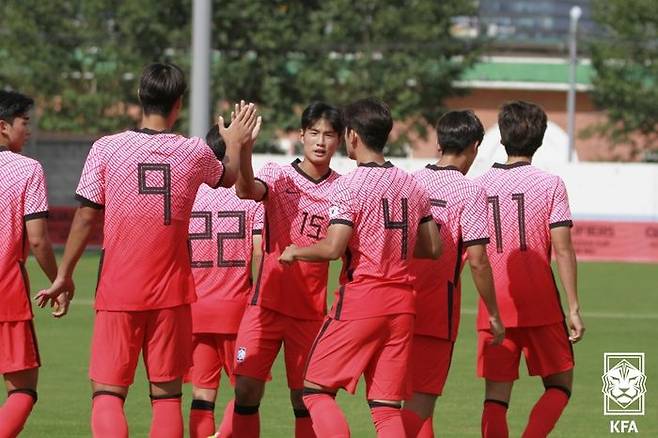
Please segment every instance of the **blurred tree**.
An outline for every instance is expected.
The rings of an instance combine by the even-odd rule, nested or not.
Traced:
[[[396,155],[406,155],[405,144],[410,136],[425,135],[427,126],[433,125],[444,110],[443,99],[457,92],[451,85],[476,58],[475,42],[457,39],[451,36],[452,16],[473,15],[476,7],[475,2],[456,0],[363,0],[283,1],[253,0],[245,4],[222,1],[215,5],[215,23],[214,45],[218,62],[214,63],[215,93],[229,100],[248,98],[264,105],[266,125],[278,127],[299,126],[299,116],[304,106],[312,100],[321,100],[340,105],[361,97],[377,96],[389,104],[396,121],[403,121],[388,153]]]
[[[398,125],[389,153],[404,156],[407,138],[424,134],[444,110],[443,100],[457,91],[450,85],[475,59],[476,42],[457,39],[451,36],[452,16],[475,14],[475,1],[451,0],[308,0],[304,1],[256,0],[241,2],[214,0],[213,8],[212,98],[220,104],[214,112],[229,112],[231,102],[245,98],[261,105],[265,120],[262,148],[267,148],[276,130],[298,126],[302,109],[312,100],[324,100],[340,106],[360,97],[377,96],[389,104]],[[124,105],[135,100],[137,83],[142,66],[150,61],[171,59],[189,71],[191,0],[119,0],[112,2],[100,0],[4,0],[0,6],[0,59],[2,83],[36,96],[42,109],[40,124],[43,129],[83,132],[107,132],[132,123],[125,116]]]
[[[0,80],[5,87],[16,88],[35,97],[38,103],[40,127],[46,130],[91,133],[107,132],[128,126],[135,122],[126,117],[125,105],[135,101],[139,75],[143,65],[150,61],[177,58],[184,61],[189,41],[189,1],[169,0],[123,0],[111,2],[100,0],[57,0],[44,2],[39,0],[5,0],[0,5],[0,15],[3,19],[0,25]]]
[[[606,111],[607,123],[597,126],[594,132],[604,134],[617,143],[629,143],[635,146],[636,153],[648,149],[658,149],[658,12],[655,0],[596,0],[592,5],[595,18],[607,34],[605,38],[599,38],[591,43],[592,64],[596,72],[593,81],[593,96],[595,103]]]

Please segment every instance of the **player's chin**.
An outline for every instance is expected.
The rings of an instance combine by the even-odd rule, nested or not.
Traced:
[[[307,155],[308,160],[315,165],[328,165],[331,160],[331,155],[328,151],[324,150],[316,150]]]

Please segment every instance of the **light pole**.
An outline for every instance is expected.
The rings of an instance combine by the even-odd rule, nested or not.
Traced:
[[[193,16],[192,29],[192,54],[190,102],[190,135],[204,138],[209,127],[210,101],[210,47],[212,6],[210,0],[193,0],[192,7]]]
[[[567,99],[567,113],[568,149],[568,161],[572,163],[575,149],[575,105],[576,83],[577,49],[577,29],[578,21],[582,14],[582,9],[578,6],[573,6],[570,10],[569,45],[569,58],[570,62],[569,69],[569,85]]]

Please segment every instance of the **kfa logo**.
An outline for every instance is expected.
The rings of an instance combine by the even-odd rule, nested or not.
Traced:
[[[602,391],[604,395],[604,415],[616,415],[620,416],[631,415],[644,415],[645,411],[646,378],[645,371],[644,353],[604,353],[604,373],[602,377],[603,385]],[[635,420],[610,420],[610,433],[640,433]]]
[[[645,372],[644,353],[604,353],[604,373],[602,377],[603,385],[602,391],[604,395],[604,415],[644,415],[645,411],[646,376]]]

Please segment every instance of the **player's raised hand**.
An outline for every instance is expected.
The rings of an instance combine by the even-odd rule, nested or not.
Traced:
[[[585,327],[581,317],[579,311],[575,311],[569,313],[568,323],[570,331],[569,336],[569,340],[573,343],[580,341],[583,337],[585,331]]]
[[[257,116],[256,120],[256,124],[254,128],[251,133],[251,142],[248,146],[253,146],[260,132],[261,127],[262,123],[262,116]],[[243,100],[239,101],[241,102],[235,104],[234,111],[231,112],[231,121],[235,120],[237,114],[239,114],[248,104]]]
[[[69,304],[74,294],[75,286],[71,278],[67,278],[57,277],[50,288],[41,291],[37,293],[34,299],[39,307],[43,308],[50,303],[50,307],[55,307],[55,311],[51,314],[57,318],[64,316],[68,311]]]
[[[504,339],[505,335],[505,329],[503,324],[499,316],[495,316],[490,318],[490,330],[493,336],[492,345],[498,345],[502,343]]]
[[[249,145],[252,141],[252,135],[258,123],[258,119],[256,107],[253,103],[246,104],[242,100],[235,108],[231,116],[231,124],[226,128],[222,115],[218,119],[218,126],[220,134],[227,144],[239,144],[240,146]]]
[[[297,248],[294,244],[291,244],[284,250],[278,259],[280,263],[286,264],[290,264],[294,262],[295,261],[294,252]]]

